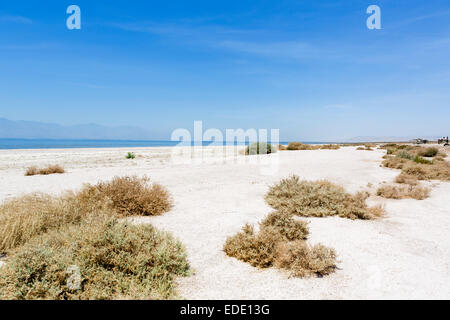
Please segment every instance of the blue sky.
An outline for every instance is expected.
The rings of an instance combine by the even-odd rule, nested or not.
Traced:
[[[191,129],[195,120],[203,120],[204,128],[280,128],[281,140],[337,140],[360,136],[407,136],[448,135],[450,114],[450,2],[437,0],[343,1],[247,1],[102,1],[60,1],[2,0],[0,7],[0,116],[13,120],[30,120],[65,124],[96,123],[104,125],[133,125],[153,130],[156,138],[169,138],[172,130],[181,127]],[[66,27],[66,8],[73,3],[81,7],[83,29],[70,31]],[[366,8],[373,3],[381,7],[382,30],[369,30],[366,26]]]

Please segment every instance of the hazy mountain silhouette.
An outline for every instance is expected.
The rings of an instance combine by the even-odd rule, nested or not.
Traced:
[[[97,139],[120,140],[144,140],[159,139],[153,133],[144,129],[130,126],[110,127],[94,124],[84,124],[69,126],[65,126],[57,124],[32,121],[14,121],[3,118],[0,118],[0,138],[36,139]]]

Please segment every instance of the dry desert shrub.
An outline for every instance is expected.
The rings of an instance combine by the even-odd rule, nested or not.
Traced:
[[[309,233],[308,223],[304,221],[296,220],[292,217],[292,215],[285,212],[279,212],[275,211],[268,215],[261,223],[261,229],[268,227],[275,228],[285,239],[290,241],[295,240],[306,240]]]
[[[87,185],[78,193],[78,200],[89,202],[93,199],[104,202],[108,202],[111,208],[115,210],[122,216],[131,216],[135,215],[148,216],[160,215],[170,210],[172,206],[172,200],[168,191],[163,186],[156,184],[148,185],[148,177],[139,178],[135,176],[125,177],[116,177],[107,182],[101,182],[95,185]]]
[[[67,193],[66,195],[59,197],[53,197],[42,194],[37,194],[29,195],[10,200],[0,206],[0,253],[8,251],[18,246],[22,245],[34,237],[67,224],[71,224],[78,223],[91,212],[105,212],[104,208],[101,203],[93,202],[86,202],[82,204],[71,194]]]
[[[54,300],[85,299],[168,299],[176,297],[173,280],[177,276],[186,276],[190,272],[184,247],[167,233],[160,232],[150,225],[132,225],[118,222],[116,218],[95,215],[85,219],[81,224],[65,226],[58,230],[53,230],[34,239],[15,251],[4,267],[0,268],[0,299],[49,299]],[[71,280],[74,270],[79,271],[80,278]]]
[[[340,146],[335,144],[325,144],[327,145],[323,145],[319,146],[320,149],[325,150],[325,149],[330,150],[336,150],[340,149]]]
[[[424,157],[433,157],[437,155],[439,151],[439,149],[435,147],[429,147],[425,148],[421,148],[417,150],[417,155]]]
[[[294,276],[302,277],[314,275],[324,275],[334,271],[336,264],[336,255],[333,249],[327,248],[320,244],[313,247],[308,246],[304,240],[308,236],[308,231],[306,223],[297,223],[289,214],[280,212],[274,212],[267,217],[260,225],[260,229],[257,234],[251,225],[245,225],[241,232],[227,239],[223,249],[227,255],[248,263],[254,267],[267,268],[274,266],[288,271]]]
[[[287,150],[287,147],[283,145],[279,144],[278,146],[278,150],[281,151]]]
[[[336,150],[340,149],[340,146],[336,144],[316,145],[302,144],[304,143],[298,142],[290,142],[287,147],[287,150],[323,150],[327,149],[330,150]]]
[[[388,157],[387,159],[382,162],[382,166],[389,168],[396,169],[402,169],[405,164],[408,163],[408,159],[403,158],[399,157]]]
[[[369,195],[361,192],[354,195],[347,193],[344,188],[325,180],[317,181],[301,181],[296,175],[290,178],[281,180],[279,183],[271,187],[265,198],[266,202],[274,208],[278,210],[301,216],[323,217],[336,215],[342,217],[353,219],[373,219],[383,214],[383,209],[378,207],[370,208],[366,205],[365,201]]]
[[[386,155],[385,159],[382,163],[382,166],[395,169],[402,169],[402,176],[400,176],[395,180],[399,183],[403,183],[412,184],[408,182],[404,182],[406,176],[410,182],[412,179],[425,180],[435,180],[450,181],[450,163],[443,159],[438,149],[433,147],[426,148],[420,147],[407,146],[401,149],[396,149],[395,156],[390,155]],[[422,157],[422,155],[426,157],[435,157],[432,161]],[[386,151],[388,154],[390,149]]]
[[[279,232],[274,227],[268,227],[261,229],[260,233],[255,233],[254,228],[248,224],[243,227],[242,231],[231,237],[227,238],[224,247],[224,251],[228,256],[236,258],[241,261],[246,262],[255,267],[267,268],[272,266],[275,259],[276,251],[276,247],[278,243],[283,241],[283,238]]]
[[[380,187],[377,191],[377,195],[385,198],[392,199],[402,199],[411,198],[419,200],[425,199],[429,197],[430,189],[428,188],[422,187],[415,185],[404,185],[400,186],[387,185]]]
[[[417,185],[418,183],[418,181],[417,177],[403,173],[402,173],[395,178],[395,182],[400,184]]]
[[[290,242],[279,243],[277,249],[277,255],[274,264],[277,268],[289,270],[292,276],[299,277],[304,277],[314,275],[323,276],[334,272],[336,265],[336,260],[337,256],[335,250],[319,244],[312,246],[308,245],[305,241],[294,241]]]
[[[172,203],[168,191],[160,185],[154,184],[150,188],[147,184],[148,178],[125,177],[121,178],[115,178],[110,182],[103,182],[93,186],[87,185],[79,193],[68,192],[58,198],[41,194],[36,194],[20,197],[7,202],[0,206],[0,253],[22,245],[34,237],[67,224],[78,224],[86,217],[90,215],[105,214],[112,216],[159,215],[169,210]]]
[[[25,176],[41,175],[60,174],[65,173],[65,171],[63,167],[59,165],[49,165],[49,166],[42,168],[38,168],[34,166],[27,168],[26,173],[25,171]]]
[[[410,163],[404,167],[403,166],[402,172],[408,175],[413,176],[420,180],[435,180],[450,181],[450,163],[446,161],[437,161],[429,164]]]
[[[306,144],[304,144],[300,142],[290,142],[287,147],[287,150],[312,150],[313,148],[313,146]]]
[[[374,150],[372,148],[376,147],[376,145],[365,145],[363,148],[362,146],[357,148],[356,150],[372,151]]]

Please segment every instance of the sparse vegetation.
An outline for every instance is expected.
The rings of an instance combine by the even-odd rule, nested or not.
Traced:
[[[340,149],[340,146],[336,144],[316,145],[302,144],[304,143],[298,142],[290,142],[287,147],[287,150],[325,150],[323,149],[335,150]]]
[[[59,165],[49,165],[49,166],[41,168],[34,166],[27,168],[26,173],[25,171],[25,176],[44,175],[57,174],[61,174],[65,173],[65,171],[63,167]]]
[[[251,144],[246,148],[246,155],[268,154],[274,153],[276,153],[276,148],[275,148],[270,144],[268,143],[256,142]]]
[[[148,178],[126,177],[116,178],[109,182],[102,182],[94,186],[87,185],[78,193],[69,192],[59,197],[53,197],[41,194],[29,195],[17,198],[5,203],[0,206],[0,253],[22,245],[34,237],[67,224],[78,224],[89,215],[106,214],[112,216],[153,215],[159,215],[169,210],[172,204],[170,196],[167,190],[161,186],[156,184],[150,187],[147,184]]]
[[[53,300],[88,299],[168,299],[176,297],[173,280],[177,276],[186,276],[190,271],[183,246],[168,234],[159,231],[150,225],[133,225],[118,222],[116,218],[92,215],[78,225],[67,225],[57,230],[52,230],[30,241],[13,253],[4,267],[0,268],[0,299],[49,299]],[[79,271],[80,281],[70,282],[70,270],[75,267]]]
[[[424,164],[432,164],[432,161],[428,160],[417,155],[416,155],[413,160],[415,163]]]
[[[183,246],[168,234],[159,231],[150,225],[135,225],[119,222],[118,217],[139,214],[159,214],[171,207],[167,191],[160,186],[147,186],[147,178],[124,177],[94,186],[87,186],[77,193],[68,192],[59,197],[37,194],[17,198],[0,205],[0,253],[8,253],[7,264],[0,269],[0,299],[168,299],[176,297],[173,281],[176,276],[188,275],[189,267]],[[79,268],[81,279],[79,288],[71,288],[68,283],[70,275],[67,271],[74,266]]]
[[[445,181],[450,181],[450,164],[441,157],[438,149],[433,147],[429,148],[407,146],[399,150],[395,149],[395,156],[390,155],[386,155],[382,165],[385,167],[402,170],[402,174],[421,180],[433,180],[433,179]],[[432,160],[425,159],[419,154],[430,155],[434,154],[436,157]]]
[[[402,172],[408,175],[413,176],[420,180],[435,180],[450,181],[450,163],[446,161],[439,161],[432,164],[424,164],[410,163],[404,167],[403,166]]]
[[[126,159],[135,159],[135,157],[136,157],[134,153],[130,152],[128,152],[126,156]]]
[[[312,148],[312,146],[310,145],[304,144],[300,142],[290,142],[287,147],[287,150],[311,150]]]
[[[0,206],[0,253],[5,252],[22,245],[34,237],[53,229],[56,229],[66,224],[73,224],[78,223],[91,212],[97,212],[102,210],[101,205],[97,203],[89,203],[85,202],[83,207],[70,193],[60,197],[53,197],[41,194],[33,194],[14,199],[5,203]]]
[[[245,225],[241,232],[233,236],[228,238],[224,246],[224,250],[227,255],[248,263],[255,267],[268,268],[274,266],[288,271],[294,276],[302,277],[314,275],[325,275],[333,272],[336,266],[336,254],[334,250],[327,248],[320,244],[312,247],[308,246],[305,241],[308,232],[306,223],[294,220],[288,213],[278,211],[269,215],[260,225],[260,230],[257,234],[251,225]]]
[[[402,173],[395,178],[395,182],[401,184],[416,185],[419,183],[417,177],[403,173]]]
[[[278,150],[282,151],[287,150],[287,147],[283,145],[279,144],[278,146]]]
[[[308,225],[306,222],[299,220],[295,220],[292,215],[285,212],[274,212],[269,214],[267,218],[261,222],[261,228],[273,228],[279,232],[285,239],[289,241],[298,240],[306,240],[309,233]]]
[[[373,149],[372,148],[376,146],[373,145],[365,145],[364,147],[360,146],[359,148],[358,146],[356,150],[373,151]]]
[[[375,207],[369,208],[365,202],[369,194],[361,192],[353,195],[346,192],[344,188],[325,180],[317,181],[301,181],[296,175],[290,178],[281,180],[281,182],[271,187],[265,198],[268,204],[278,210],[301,216],[323,217],[336,215],[342,217],[353,219],[373,219],[382,215],[384,210],[380,207]]]
[[[246,262],[255,267],[267,268],[273,266],[276,254],[276,247],[278,243],[283,241],[282,235],[273,228],[264,228],[260,233],[255,233],[252,226],[247,224],[243,228],[241,232],[227,239],[223,249],[227,255],[238,259],[244,262]]]
[[[384,185],[377,190],[377,195],[385,198],[392,199],[400,199],[411,198],[419,200],[422,200],[429,197],[430,189],[428,188],[421,187],[417,185],[404,185],[398,186],[388,185]]]
[[[334,272],[336,265],[336,260],[337,256],[334,249],[326,247],[321,244],[317,244],[313,246],[308,245],[305,241],[295,241],[291,242],[283,242],[278,245],[277,250],[277,255],[274,263],[277,268],[289,270],[292,276],[299,277],[304,277],[314,275],[324,276]]]
[[[422,148],[418,150],[418,155],[424,157],[433,157],[437,155],[439,151],[438,148],[432,147],[428,147],[426,148]]]
[[[322,150],[328,149],[329,150],[336,150],[340,149],[340,146],[336,144],[325,144],[327,145],[322,145],[318,147]]]
[[[78,195],[78,199],[85,201],[92,201],[92,199],[109,203],[110,208],[115,210],[122,216],[129,216],[138,215],[147,216],[160,215],[165,212],[169,211],[172,206],[172,201],[168,191],[163,186],[156,184],[148,185],[148,177],[139,178],[135,176],[130,177],[116,177],[107,182],[101,182],[95,185],[86,185]]]

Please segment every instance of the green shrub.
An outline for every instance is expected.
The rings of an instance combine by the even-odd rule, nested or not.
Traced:
[[[413,160],[414,158],[414,156],[406,151],[405,150],[401,150],[396,153],[396,155],[397,157],[409,160]]]
[[[126,159],[135,159],[135,154],[131,152],[128,152],[126,156]]]
[[[267,154],[276,153],[276,148],[275,148],[270,144],[269,143],[255,142],[256,143],[251,143],[246,149],[246,154],[248,155]]]
[[[424,164],[432,164],[432,161],[428,160],[417,155],[416,155],[413,160],[415,163]]]

